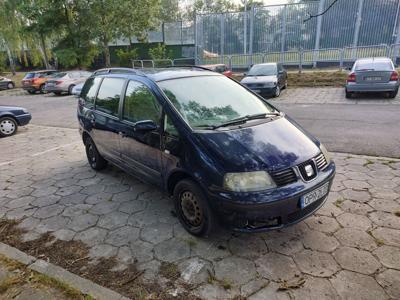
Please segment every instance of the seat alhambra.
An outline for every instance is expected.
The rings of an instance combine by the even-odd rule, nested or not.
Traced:
[[[172,196],[177,216],[185,229],[193,235],[206,235],[218,224],[243,232],[257,232],[280,228],[296,223],[311,215],[325,203],[335,174],[335,165],[324,146],[285,114],[245,87],[223,75],[196,67],[175,68],[143,70],[130,73],[121,72],[94,75],[86,81],[79,98],[78,111],[80,130],[90,166],[96,170],[101,170],[111,163],[144,181],[161,187]]]

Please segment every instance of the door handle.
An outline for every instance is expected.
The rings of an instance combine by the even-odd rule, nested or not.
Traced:
[[[128,136],[127,135],[125,132],[124,132],[118,132],[119,136],[123,138]]]

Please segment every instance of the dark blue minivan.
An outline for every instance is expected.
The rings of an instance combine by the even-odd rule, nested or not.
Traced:
[[[312,214],[323,205],[329,192],[335,173],[335,165],[324,146],[292,120],[256,94],[226,76],[196,67],[138,70],[134,69],[104,72],[89,78],[82,89],[78,106],[78,115],[82,137],[89,163],[94,170],[104,169],[109,162],[144,181],[160,186],[173,196],[177,216],[186,230],[195,235],[207,235],[217,223],[241,232],[259,232],[283,227],[300,221]]]

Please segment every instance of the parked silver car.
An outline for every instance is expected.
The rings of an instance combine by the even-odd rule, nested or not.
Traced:
[[[345,88],[346,94],[346,98],[351,98],[355,93],[376,92],[385,92],[389,98],[395,98],[398,92],[400,83],[399,80],[399,75],[391,59],[387,58],[366,58],[357,60],[354,64],[347,79]]]
[[[46,92],[51,92],[57,95],[64,93],[72,94],[72,89],[77,85],[85,82],[87,78],[93,74],[86,71],[68,71],[66,72],[61,72],[51,75],[49,79],[47,80],[44,88]]]

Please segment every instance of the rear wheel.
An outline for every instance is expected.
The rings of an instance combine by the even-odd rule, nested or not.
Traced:
[[[0,118],[0,137],[3,137],[10,136],[16,133],[18,128],[18,125],[14,118],[8,117],[2,117],[4,118]]]
[[[345,91],[346,97],[347,98],[349,99],[353,97],[353,93],[352,92],[348,92],[347,90]]]
[[[211,208],[207,200],[199,186],[193,180],[184,179],[175,186],[173,195],[176,213],[182,225],[190,234],[198,236],[205,236],[209,235],[215,227],[215,218]]]
[[[86,153],[88,161],[92,169],[99,171],[100,170],[105,169],[107,165],[107,161],[101,156],[96,147],[93,141],[90,137],[88,137],[85,142]]]
[[[68,94],[71,95],[72,95],[72,91],[75,86],[76,85],[70,85],[68,89]]]
[[[45,84],[44,84],[40,85],[40,86],[39,90],[41,94],[44,94],[46,92],[45,89]]]
[[[7,89],[13,89],[14,87],[14,83],[13,82],[9,82],[7,85]]]

